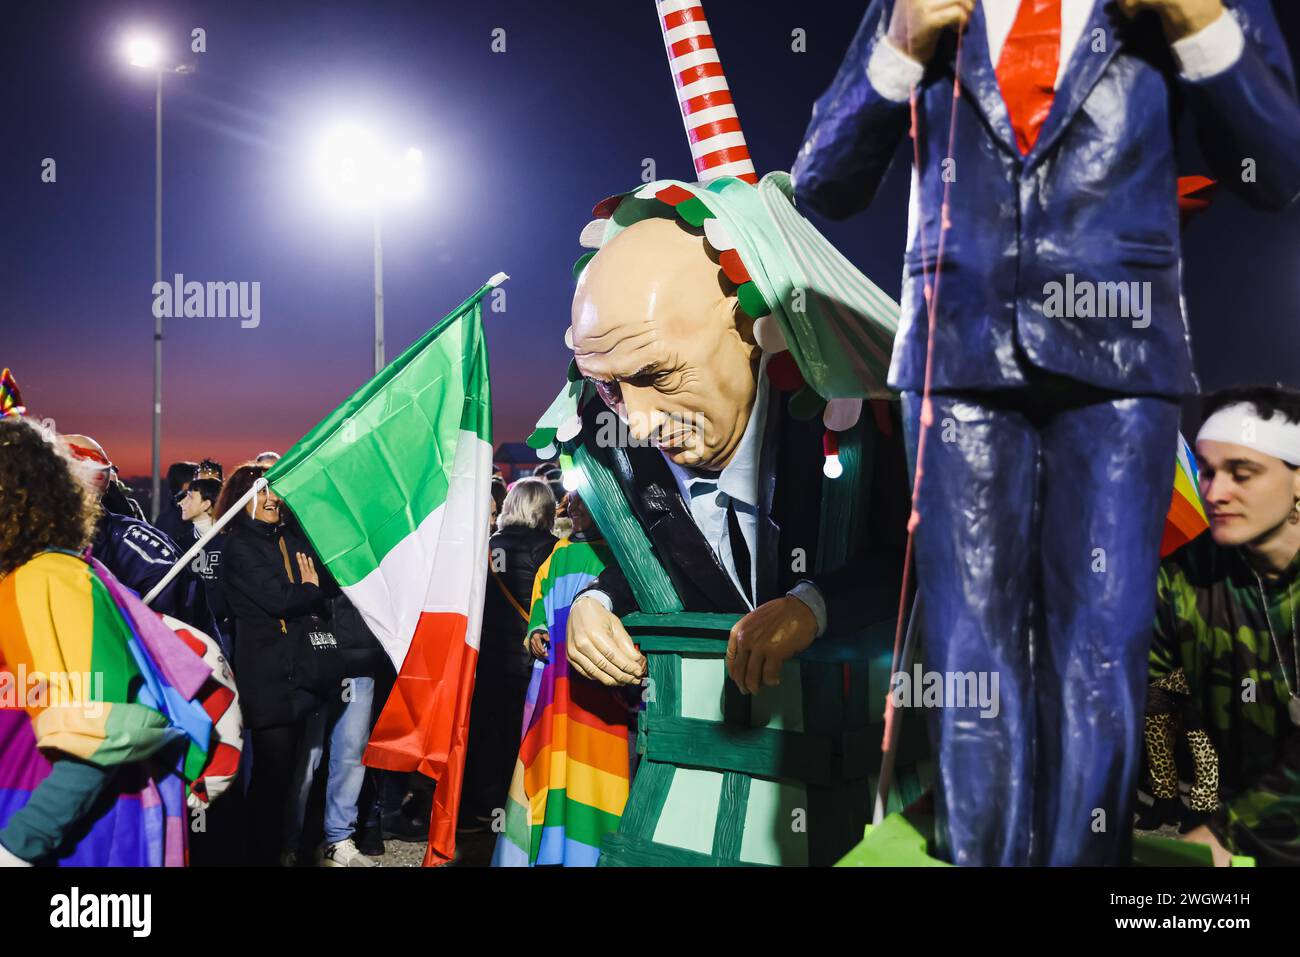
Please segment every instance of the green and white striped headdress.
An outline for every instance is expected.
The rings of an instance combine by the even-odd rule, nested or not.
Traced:
[[[774,385],[789,393],[791,413],[806,418],[822,415],[829,439],[857,423],[864,398],[887,399],[895,395],[886,384],[900,307],[846,259],[794,208],[792,183],[788,173],[775,172],[756,178],[729,88],[700,0],[655,0],[669,66],[700,182],[659,181],[600,202],[579,241],[590,250],[574,266],[575,281],[604,244],[634,223],[651,217],[678,218],[702,232],[728,279],[737,285],[739,305],[753,321],[757,342],[768,355],[767,372]],[[568,384],[540,421],[528,444],[548,453],[573,441],[578,432],[577,408],[585,393],[575,367],[571,365]]]

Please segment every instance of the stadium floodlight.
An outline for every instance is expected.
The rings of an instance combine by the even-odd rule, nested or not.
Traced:
[[[391,148],[371,130],[360,124],[341,123],[328,130],[321,138],[315,153],[316,176],[325,194],[336,204],[367,209],[373,218],[375,314],[374,347],[374,370],[376,374],[384,367],[382,253],[382,213],[385,206],[409,203],[422,192],[424,176],[424,157],[420,150],[412,147],[400,152]]]

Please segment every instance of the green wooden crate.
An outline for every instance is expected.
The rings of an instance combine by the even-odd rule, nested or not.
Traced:
[[[860,840],[874,801],[894,629],[892,620],[842,635],[829,633],[784,668],[781,685],[751,697],[741,695],[727,676],[724,659],[727,637],[738,616],[691,613],[628,616],[623,623],[648,659],[650,676],[638,729],[639,763],[619,831],[605,840],[601,866],[645,866],[832,865]],[[924,728],[919,720],[904,722],[890,808],[901,807],[915,799],[929,782]]]

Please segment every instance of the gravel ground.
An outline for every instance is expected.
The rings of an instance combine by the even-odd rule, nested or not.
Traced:
[[[454,866],[479,867],[489,866],[497,834],[457,834],[458,858]],[[411,842],[392,839],[385,842],[385,854],[377,859],[381,867],[420,867],[423,861],[427,846],[425,842]]]

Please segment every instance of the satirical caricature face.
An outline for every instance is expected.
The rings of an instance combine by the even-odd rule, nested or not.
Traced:
[[[760,350],[753,339],[752,323],[738,307],[734,291],[706,250],[704,239],[669,219],[652,218],[633,224],[605,245],[586,268],[573,301],[571,335],[578,371],[595,383],[606,404],[626,422],[631,439],[658,445],[678,465],[718,471],[730,462],[742,438],[754,403]]]

